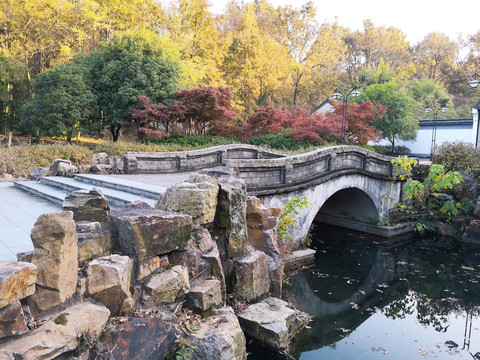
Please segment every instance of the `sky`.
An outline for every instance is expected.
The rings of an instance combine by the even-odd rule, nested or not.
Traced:
[[[394,26],[403,31],[411,45],[415,45],[423,39],[428,33],[438,31],[446,34],[454,41],[460,32],[463,36],[476,34],[480,29],[480,0],[458,0],[454,1],[438,0],[398,0],[394,1],[388,0],[344,0],[338,1],[313,0],[317,13],[317,19],[320,23],[337,21],[341,26],[350,28],[352,30],[362,30],[364,19],[371,19],[375,26]],[[282,5],[290,5],[298,8],[308,0],[268,0],[275,7]],[[222,13],[228,0],[209,0],[212,6],[210,10],[214,13]]]

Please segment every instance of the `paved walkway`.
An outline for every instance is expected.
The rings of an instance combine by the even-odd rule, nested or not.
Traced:
[[[30,233],[38,217],[43,213],[56,212],[61,211],[60,207],[45,200],[37,198],[13,187],[13,182],[0,182],[0,261],[16,261],[17,252],[32,251],[33,247],[30,237]]]
[[[0,261],[16,261],[16,253],[34,250],[30,237],[30,233],[37,219],[41,214],[61,211],[61,207],[42,199],[33,196],[15,188],[12,182],[0,182]],[[191,173],[175,173],[173,174],[137,175],[108,175],[107,178],[118,178],[118,181],[126,180],[166,187],[179,183],[187,179]],[[148,188],[147,184],[144,188]]]

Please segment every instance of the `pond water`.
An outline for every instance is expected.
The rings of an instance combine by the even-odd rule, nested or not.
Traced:
[[[313,235],[312,247],[318,249],[314,266],[290,277],[288,285],[284,285],[284,299],[314,317],[308,328],[301,331],[292,342],[289,357],[281,357],[257,348],[250,348],[249,360],[264,359],[299,359],[303,360],[324,359],[480,359],[480,247],[468,246],[450,239],[432,238],[417,239],[404,245],[388,246],[380,244],[378,238],[334,227],[319,225]]]

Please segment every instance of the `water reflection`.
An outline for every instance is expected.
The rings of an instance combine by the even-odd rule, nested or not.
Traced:
[[[293,343],[290,354],[292,359],[417,359],[434,358],[439,359],[476,358],[480,359],[480,322],[479,318],[480,300],[480,248],[470,247],[450,241],[442,241],[438,239],[420,240],[401,246],[387,246],[376,243],[377,239],[349,231],[322,225],[316,232],[314,245],[317,249],[316,266],[291,277],[289,286],[285,286],[284,298],[315,317],[307,329],[298,334]],[[258,359],[264,351],[255,351],[248,359]]]

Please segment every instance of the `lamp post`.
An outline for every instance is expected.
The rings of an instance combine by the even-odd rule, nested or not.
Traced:
[[[348,96],[354,97],[358,97],[362,94],[357,90],[358,88],[359,87],[355,86],[345,95],[337,88],[335,89],[335,93],[330,96],[334,99],[338,101],[341,97],[343,100],[343,110],[342,114],[341,135],[341,142],[344,143],[346,142],[347,117]]]
[[[437,126],[438,114],[439,112],[446,113],[448,110],[448,108],[444,106],[441,107],[436,109],[433,109],[430,107],[425,108],[424,110],[426,114],[433,112],[433,120],[431,120],[432,126],[432,138],[431,147],[430,160],[432,160],[433,156],[433,151],[435,146],[436,138],[436,132]]]
[[[473,76],[473,80],[471,80],[468,84],[471,88],[475,89],[479,87],[480,85],[480,80],[478,79],[480,76],[475,72]],[[477,111],[476,114],[477,126],[475,140],[475,147],[478,147],[478,143],[479,127],[478,110],[475,111]]]

